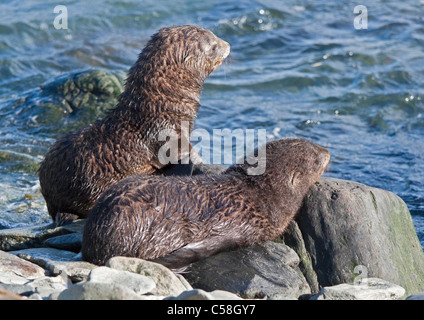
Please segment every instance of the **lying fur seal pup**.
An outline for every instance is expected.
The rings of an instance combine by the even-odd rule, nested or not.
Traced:
[[[135,257],[159,262],[170,268],[178,269],[198,260],[222,251],[250,245],[256,242],[272,240],[281,235],[301,206],[302,201],[308,190],[320,177],[329,161],[330,155],[326,149],[307,141],[298,139],[284,139],[266,143],[266,170],[262,175],[248,175],[249,164],[233,165],[222,174],[191,176],[172,176],[168,177],[135,175],[119,182],[102,195],[90,213],[86,223],[83,236],[82,253],[83,260],[102,266],[112,256],[124,256]]]
[[[182,26],[162,29],[152,37],[129,72],[124,91],[116,108],[108,112],[106,117],[79,131],[70,133],[58,140],[50,149],[41,164],[39,175],[41,191],[46,201],[49,214],[59,224],[75,218],[85,218],[99,196],[112,185],[128,176],[136,174],[151,174],[161,172],[165,165],[158,160],[158,151],[165,142],[158,139],[159,133],[166,129],[174,130],[180,139],[190,140],[188,136],[192,131],[199,106],[199,98],[203,83],[209,74],[217,68],[230,52],[229,44],[217,37],[210,31],[193,26]],[[181,125],[183,120],[189,123],[189,133],[182,133]]]

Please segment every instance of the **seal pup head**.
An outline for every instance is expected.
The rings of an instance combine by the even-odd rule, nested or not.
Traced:
[[[266,168],[264,176],[274,188],[278,189],[280,185],[298,192],[303,188],[299,188],[300,185],[305,185],[307,189],[318,180],[323,173],[330,160],[330,154],[328,150],[312,142],[300,139],[289,138],[271,142],[266,145]]]
[[[287,138],[269,142],[255,150],[253,154],[246,156],[242,164],[236,164],[227,169],[225,173],[237,172],[249,176],[256,176],[250,173],[258,166],[265,165],[265,169],[262,175],[259,175],[257,180],[263,181],[276,188],[282,185],[294,189],[302,182],[309,184],[315,183],[323,173],[330,160],[330,154],[328,150],[318,145],[306,140],[294,138]]]
[[[309,189],[320,177],[324,172],[330,160],[330,154],[328,150],[311,142],[302,139],[290,138],[278,140],[269,142],[265,145],[258,148],[253,155],[248,155],[245,159],[243,164],[234,165],[225,171],[229,174],[241,175],[248,185],[251,185],[255,191],[256,197],[268,207],[265,211],[273,213],[269,218],[277,225],[281,224],[284,229],[286,225],[285,221],[291,221],[286,217],[282,218],[284,213],[293,216],[297,212],[301,205],[304,197]],[[259,165],[266,165],[265,169],[262,175],[250,175],[251,169]],[[255,156],[257,163],[253,165],[251,158]],[[277,210],[268,209],[273,206],[279,209]]]
[[[156,92],[162,95],[174,95],[179,94],[192,95],[194,99],[199,95],[204,81],[212,71],[214,71],[230,53],[230,45],[225,41],[218,37],[210,31],[196,26],[189,25],[181,26],[166,27],[161,29],[155,34],[151,38],[140,54],[136,63],[130,70],[127,82],[142,84],[142,87],[146,90]]]

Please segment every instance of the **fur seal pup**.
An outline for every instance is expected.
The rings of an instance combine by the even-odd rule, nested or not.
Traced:
[[[250,245],[254,243],[274,239],[282,233],[298,211],[308,190],[321,176],[330,159],[330,154],[326,149],[307,141],[299,139],[282,139],[265,144],[266,152],[256,154],[266,154],[266,166],[263,175],[248,175],[251,166],[245,157],[244,163],[231,166],[223,174],[191,176],[147,176],[137,175],[124,179],[112,187],[101,196],[90,213],[83,232],[82,259],[101,266],[112,256],[124,256],[135,257],[159,262],[173,269],[179,269],[193,262],[222,251]]]
[[[42,193],[47,204],[48,212],[59,225],[75,218],[85,218],[99,196],[112,185],[126,177],[135,174],[150,174],[161,173],[166,167],[159,161],[158,154],[160,148],[165,142],[160,142],[157,135],[164,130],[174,130],[178,135],[178,139],[190,141],[188,136],[192,131],[199,106],[199,99],[203,83],[209,74],[217,68],[230,52],[230,45],[216,36],[210,31],[194,26],[181,26],[160,29],[150,40],[140,54],[136,62],[129,71],[124,90],[116,107],[108,112],[104,118],[81,130],[67,134],[58,140],[49,150],[39,168],[39,179]],[[182,122],[188,123],[189,131],[184,133],[181,127]],[[184,156],[179,152],[179,159]]]

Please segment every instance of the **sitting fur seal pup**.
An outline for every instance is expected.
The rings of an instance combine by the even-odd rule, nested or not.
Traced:
[[[129,71],[124,90],[116,107],[108,112],[106,117],[79,131],[67,134],[56,142],[50,149],[41,164],[39,175],[41,191],[46,201],[49,214],[59,224],[77,218],[85,218],[99,196],[112,185],[129,175],[163,173],[164,165],[159,161],[158,154],[160,148],[165,142],[159,141],[158,134],[166,129],[175,131],[179,139],[189,140],[188,136],[192,131],[199,106],[199,99],[203,83],[209,74],[217,68],[230,52],[230,45],[216,36],[210,31],[194,26],[183,26],[162,29],[152,37],[140,54],[136,62]],[[188,124],[188,133],[183,131],[181,127],[182,121]]]
[[[304,197],[311,186],[319,179],[330,159],[330,154],[326,149],[307,141],[299,139],[282,139],[265,144],[266,152],[258,153],[266,155],[266,167],[263,175],[248,175],[251,166],[245,157],[244,164],[232,165],[223,174],[191,176],[148,176],[136,175],[125,179],[112,187],[101,196],[90,213],[84,229],[82,248],[82,259],[100,266],[113,256],[129,256],[159,262],[172,269],[179,269],[193,262],[222,251],[250,245],[254,243],[274,239],[282,233],[300,208]]]

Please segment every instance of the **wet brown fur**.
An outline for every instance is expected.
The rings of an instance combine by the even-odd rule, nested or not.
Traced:
[[[133,176],[121,181],[103,194],[89,215],[84,232],[82,248],[83,260],[102,265],[110,258],[117,255],[135,257],[157,261],[169,267],[178,269],[198,260],[224,250],[250,245],[256,242],[274,239],[282,233],[299,209],[303,199],[311,185],[317,181],[323,172],[330,158],[328,151],[310,142],[298,139],[284,139],[266,143],[266,169],[264,173],[256,176],[247,174],[248,164],[234,165],[221,174],[186,177]]]
[[[212,32],[193,26],[162,28],[152,37],[140,54],[137,61],[129,71],[124,90],[116,107],[108,113],[106,117],[79,131],[67,134],[56,142],[47,153],[39,170],[39,177],[42,193],[46,201],[49,214],[59,224],[78,217],[85,218],[99,196],[111,186],[125,177],[136,174],[151,174],[161,172],[164,166],[158,159],[158,151],[164,142],[158,141],[158,133],[164,129],[173,129],[181,137],[181,121],[188,121],[191,133],[199,105],[199,99],[203,83],[209,74],[216,69],[229,52],[229,44],[215,36]]]

